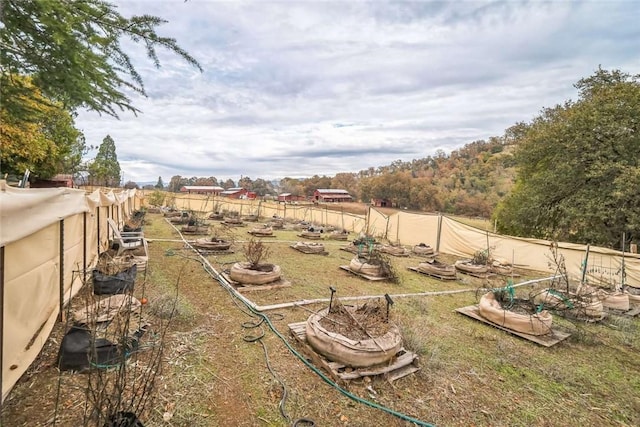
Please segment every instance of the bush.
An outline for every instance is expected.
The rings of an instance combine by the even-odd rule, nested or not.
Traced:
[[[163,205],[165,200],[165,193],[161,191],[157,190],[155,190],[149,195],[147,199],[148,203],[152,206],[157,206],[159,207]]]

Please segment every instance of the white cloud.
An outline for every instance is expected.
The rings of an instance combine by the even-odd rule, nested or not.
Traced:
[[[408,160],[433,154],[438,149],[450,151],[472,141],[498,135],[517,121],[528,121],[542,109],[576,96],[571,84],[593,72],[599,65],[638,74],[640,66],[636,53],[640,38],[636,20],[640,7],[636,2],[353,2],[165,1],[118,1],[123,15],[150,13],[170,20],[160,31],[174,38],[200,62],[205,70],[201,75],[173,54],[161,53],[162,68],[155,70],[138,47],[131,53],[144,79],[149,98],[134,97],[135,106],[144,112],[137,117],[124,113],[120,121],[83,111],[77,120],[91,144],[98,144],[107,133],[114,138],[125,174],[135,181],[155,181],[160,174],[166,182],[172,174],[238,179],[241,175],[266,179],[354,171],[387,164],[396,159]]]

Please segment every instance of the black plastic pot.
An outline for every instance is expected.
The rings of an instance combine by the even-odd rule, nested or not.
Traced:
[[[137,265],[135,263],[127,269],[121,271],[114,275],[107,275],[94,268],[92,273],[93,277],[93,290],[95,295],[111,295],[124,293],[129,291],[133,291],[137,270]]]

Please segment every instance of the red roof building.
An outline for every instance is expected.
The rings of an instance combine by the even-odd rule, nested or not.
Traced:
[[[306,201],[306,197],[302,196],[294,195],[290,193],[282,193],[277,196],[278,203],[279,202],[283,202],[302,201]]]
[[[180,192],[185,192],[191,194],[210,194],[217,195],[221,194],[224,190],[224,188],[217,186],[184,186],[180,188]]]
[[[345,190],[339,189],[317,189],[314,193],[314,200],[318,202],[349,202],[353,201],[353,197]]]
[[[32,183],[29,184],[30,188],[46,188],[65,187],[74,188],[73,175],[67,174],[58,174],[48,179],[42,180],[39,179]]]
[[[240,187],[235,187],[237,188],[230,188],[221,192],[220,194],[221,196],[230,198],[235,199],[245,199],[249,198],[249,191],[245,189]],[[253,193],[253,198],[255,198],[255,193]]]

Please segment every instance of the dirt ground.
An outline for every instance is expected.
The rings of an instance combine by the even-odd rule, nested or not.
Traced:
[[[640,328],[638,319],[612,315],[600,324],[573,323],[554,318],[554,326],[571,333],[570,339],[547,349],[456,313],[454,309],[478,302],[479,288],[504,286],[504,278],[484,279],[462,276],[456,281],[444,282],[407,270],[421,261],[415,257],[393,258],[400,283],[370,282],[338,268],[354,256],[340,249],[346,242],[325,242],[329,255],[305,255],[288,247],[296,240],[296,231],[276,231],[271,239],[271,262],[278,263],[291,286],[240,294],[260,306],[323,299],[319,304],[305,303],[255,312],[211,276],[228,270],[233,263],[242,260],[241,247],[248,234],[239,227],[232,253],[207,255],[211,268],[180,242],[177,232],[159,215],[150,215],[144,233],[149,239],[150,261],[145,275],[139,273],[134,295],[149,299],[143,311],[152,326],[140,342],[141,349],[127,363],[137,381],[154,376],[154,398],[139,406],[137,414],[146,426],[289,426],[299,419],[313,420],[316,426],[559,426],[574,425],[627,426],[640,425]],[[391,383],[381,376],[334,384],[323,370],[308,361],[287,325],[305,320],[312,313],[327,307],[330,286],[337,289],[336,298],[405,294],[425,296],[395,298],[390,319],[401,327],[405,347],[419,354],[419,371]],[[65,426],[96,425],[85,421],[89,374],[58,371],[56,360],[60,343],[68,324],[58,323],[35,363],[21,379],[2,405],[1,426]],[[153,354],[160,354],[162,368],[149,373]],[[516,281],[541,277],[522,270]],[[460,291],[460,293],[431,295],[427,292]],[[73,301],[76,306],[84,304],[80,295]],[[442,256],[442,260],[453,263],[454,259]],[[522,288],[522,296],[531,290]]]

